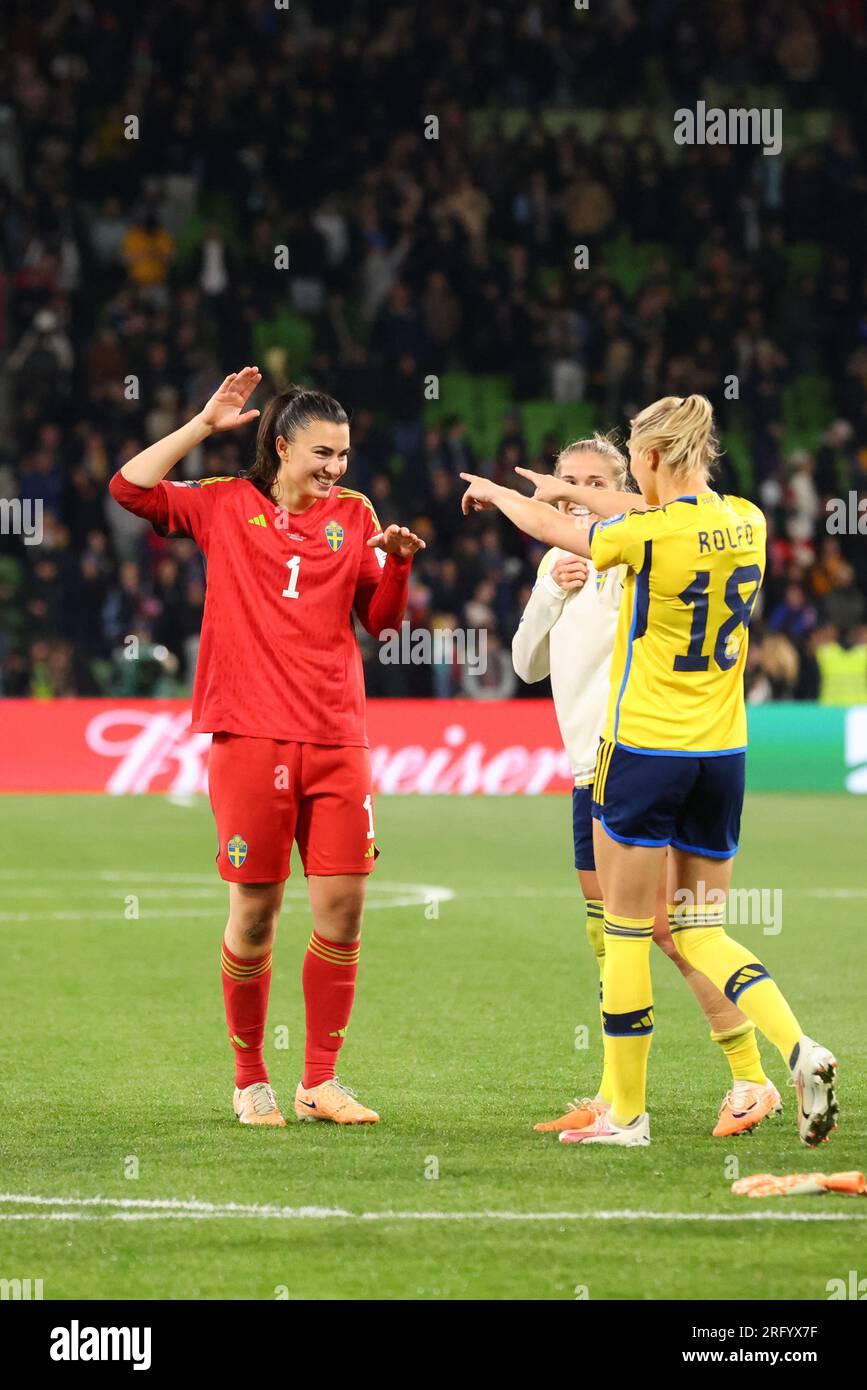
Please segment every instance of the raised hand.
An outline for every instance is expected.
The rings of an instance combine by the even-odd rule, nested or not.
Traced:
[[[495,506],[494,497],[497,485],[487,479],[480,476],[462,472],[459,476],[469,484],[461,500],[461,508],[464,515],[468,515],[473,511],[490,509]]]
[[[382,531],[370,537],[367,542],[368,548],[379,548],[387,553],[406,558],[413,555],[426,547],[425,541],[413,533],[406,527],[391,524]]]
[[[522,467],[516,467],[515,471],[534,486],[534,499],[555,504],[564,496],[561,481],[552,475],[544,474]]]
[[[257,418],[260,413],[257,409],[244,411],[243,407],[263,378],[257,367],[251,366],[228,375],[200,413],[201,421],[213,432],[226,431],[246,424]]]

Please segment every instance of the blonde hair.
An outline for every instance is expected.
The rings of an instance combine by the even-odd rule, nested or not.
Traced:
[[[637,451],[657,450],[661,462],[675,479],[685,479],[700,471],[706,479],[710,477],[719,452],[711,403],[705,396],[694,394],[684,398],[671,396],[660,399],[639,412],[630,422],[631,430],[630,444]]]
[[[592,437],[577,440],[565,446],[557,456],[554,470],[555,476],[560,476],[561,466],[567,457],[577,453],[586,453],[595,454],[606,460],[611,470],[614,489],[621,490],[628,488],[631,481],[630,477],[628,460],[617,446],[612,436],[595,432]]]
[[[765,637],[759,649],[759,655],[761,666],[770,679],[781,680],[793,686],[797,679],[799,668],[799,659],[795,648],[787,637],[781,633],[771,633]]]

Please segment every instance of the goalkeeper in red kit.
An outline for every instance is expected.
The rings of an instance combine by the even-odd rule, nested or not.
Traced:
[[[303,966],[306,1036],[304,1075],[296,1091],[295,1110],[299,1119],[368,1124],[380,1118],[334,1077],[354,998],[366,880],[375,863],[374,816],[361,658],[352,623],[353,610],[371,635],[400,625],[406,607],[411,556],[425,544],[403,526],[381,529],[369,499],[341,485],[349,454],[349,423],[341,404],[322,393],[292,386],[269,401],[259,421],[255,461],[246,476],[165,482],[172,466],[213,433],[243,426],[260,415],[244,406],[262,379],[256,367],[229,375],[198,416],[125,463],[109,484],[116,502],[148,520],[164,535],[193,537],[207,560],[207,589],[193,699],[193,731],[213,733],[208,767],[210,796],[219,838],[218,869],[229,885],[229,915],[222,946],[222,981],[229,1036],[235,1052],[234,1110],[242,1124],[284,1125],[264,1062],[263,1045],[271,972],[271,951],[295,841],[307,876],[313,927]]]

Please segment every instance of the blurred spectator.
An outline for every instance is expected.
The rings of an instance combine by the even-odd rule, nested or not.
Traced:
[[[129,276],[135,286],[148,293],[156,303],[165,302],[164,290],[167,282],[170,264],[174,249],[174,241],[165,228],[161,226],[155,213],[148,210],[138,222],[133,223],[123,236],[121,243],[121,254]]]
[[[811,454],[806,450],[796,450],[788,460],[787,533],[793,540],[812,540],[821,510],[818,493],[814,481],[815,465]]]
[[[772,633],[781,633],[791,641],[797,643],[808,637],[817,622],[817,613],[814,605],[810,603],[803,585],[798,582],[790,582],[786,587],[782,600],[772,610],[768,619],[768,627]]]
[[[795,698],[799,676],[800,664],[797,650],[790,640],[782,634],[771,634],[762,642],[751,646],[748,655],[747,696],[749,703],[764,703],[774,700]]]
[[[819,699],[822,704],[849,706],[867,703],[867,629],[860,627],[853,630],[846,639],[841,639],[836,628],[829,624],[816,634],[815,654],[820,676]]]

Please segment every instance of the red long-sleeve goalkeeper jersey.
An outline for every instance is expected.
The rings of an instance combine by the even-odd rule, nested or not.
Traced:
[[[130,483],[118,471],[109,483],[113,499],[166,534],[192,536],[206,556],[207,588],[193,698],[193,729],[332,745],[366,745],[364,680],[360,653],[352,625],[352,608],[372,636],[399,625],[405,611],[411,562],[367,547],[365,542],[380,529],[370,501],[360,493],[338,486],[300,515],[278,507],[244,478],[209,478],[196,482],[163,482],[149,490]]]

